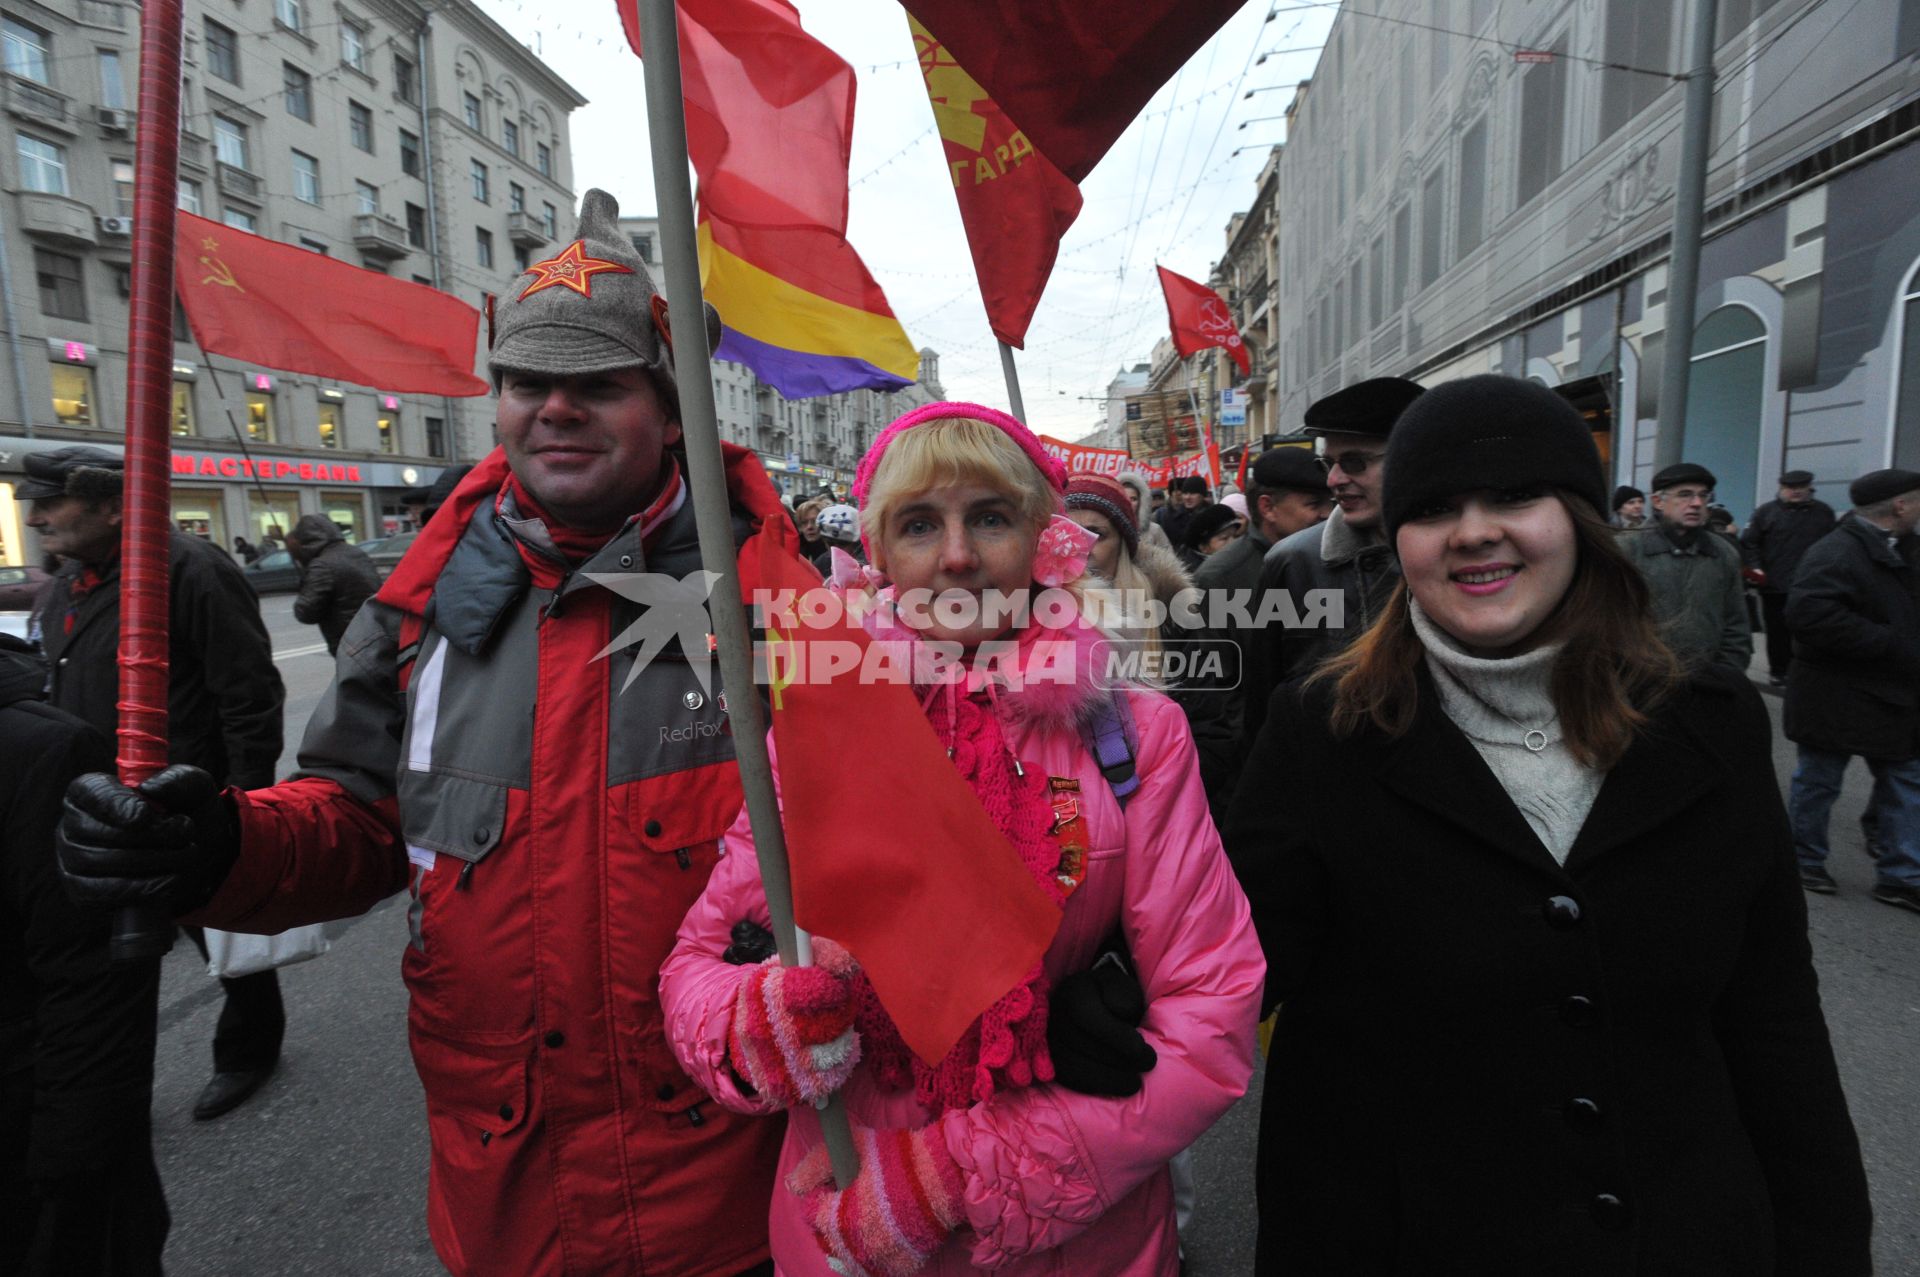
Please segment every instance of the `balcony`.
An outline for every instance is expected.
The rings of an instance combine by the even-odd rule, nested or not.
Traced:
[[[222,194],[247,200],[258,204],[261,200],[261,179],[246,170],[222,161],[216,161],[216,177],[218,187]]]
[[[127,29],[126,10],[128,6],[118,0],[79,0],[79,20],[91,25],[119,30]]]
[[[550,242],[543,223],[531,213],[522,210],[509,212],[507,226],[509,239],[517,247],[532,249],[543,248]]]
[[[353,217],[353,236],[356,247],[363,256],[386,262],[406,257],[411,251],[405,227],[388,215],[376,213],[360,213]]]
[[[34,81],[8,73],[5,78],[5,105],[8,112],[18,117],[58,128],[64,131],[71,131],[73,124],[66,96]]]
[[[44,193],[22,191],[18,195],[21,229],[30,235],[67,244],[97,245],[98,238],[95,214],[89,205],[66,196]]]

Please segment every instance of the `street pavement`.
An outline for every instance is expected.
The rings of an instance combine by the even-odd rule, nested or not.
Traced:
[[[407,931],[402,906],[390,900],[361,919],[342,924],[328,955],[281,972],[289,1023],[281,1067],[259,1095],[212,1124],[193,1122],[188,1111],[207,1076],[220,991],[184,941],[166,961],[154,1106],[156,1150],[174,1217],[166,1267],[177,1277],[358,1277],[440,1274],[425,1229],[426,1137],[421,1094],[405,1045],[406,1000],[398,969]],[[1920,917],[1871,901],[1872,870],[1856,823],[1869,789],[1865,769],[1856,763],[1835,810],[1832,870],[1842,889],[1835,897],[1809,897],[1810,926],[1826,1010],[1873,1189],[1878,1273],[1920,1273],[1920,941]],[[1195,1148],[1199,1203],[1186,1245],[1189,1277],[1239,1277],[1252,1271],[1253,1169],[1260,1077],[1250,1092]],[[287,743],[280,774],[291,771],[300,733],[332,674],[316,630],[292,621],[289,596],[271,596],[262,604],[288,691]],[[1775,762],[1784,788],[1792,763],[1792,746],[1776,738]]]

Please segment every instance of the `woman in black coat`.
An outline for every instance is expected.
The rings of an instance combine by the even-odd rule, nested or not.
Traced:
[[[1313,682],[1277,692],[1231,811],[1226,844],[1249,896],[1269,963],[1268,999],[1282,1006],[1266,1075],[1258,1170],[1260,1274],[1473,1274],[1477,1277],[1746,1277],[1868,1274],[1870,1219],[1864,1173],[1821,1013],[1788,829],[1772,768],[1770,720],[1745,679],[1711,670],[1684,681],[1652,625],[1645,586],[1599,516],[1606,493],[1590,434],[1564,399],[1529,383],[1480,376],[1431,390],[1395,425],[1384,514],[1405,575],[1381,621]]]

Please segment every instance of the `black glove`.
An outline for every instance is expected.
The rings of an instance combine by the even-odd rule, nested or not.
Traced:
[[[56,841],[61,872],[70,898],[88,907],[152,904],[175,915],[190,912],[209,901],[239,857],[239,824],[233,804],[207,772],[191,766],[175,764],[132,789],[106,773],[88,773],[71,780],[66,792],[63,817]]]
[[[774,935],[751,920],[743,919],[735,924],[731,930],[731,943],[722,953],[723,960],[733,965],[757,965],[775,954],[777,947]]]
[[[1140,1091],[1142,1074],[1156,1066],[1157,1054],[1138,1031],[1147,1007],[1139,982],[1118,955],[1109,951],[1088,971],[1067,975],[1053,989],[1049,1005],[1048,1044],[1057,1083],[1082,1094],[1112,1097],[1128,1097]]]

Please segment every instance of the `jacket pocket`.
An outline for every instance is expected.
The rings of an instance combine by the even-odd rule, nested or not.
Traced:
[[[505,828],[508,787],[440,772],[418,772],[402,768],[399,776],[398,793],[405,842],[411,847],[447,854],[474,864],[485,858],[500,842]]]
[[[437,1144],[448,1120],[466,1129],[456,1133],[477,1139],[482,1146],[495,1138],[513,1134],[528,1122],[528,1071],[531,1040],[498,1045],[455,1041],[424,1029],[416,1021],[410,1033],[414,1061],[423,1086]]]

